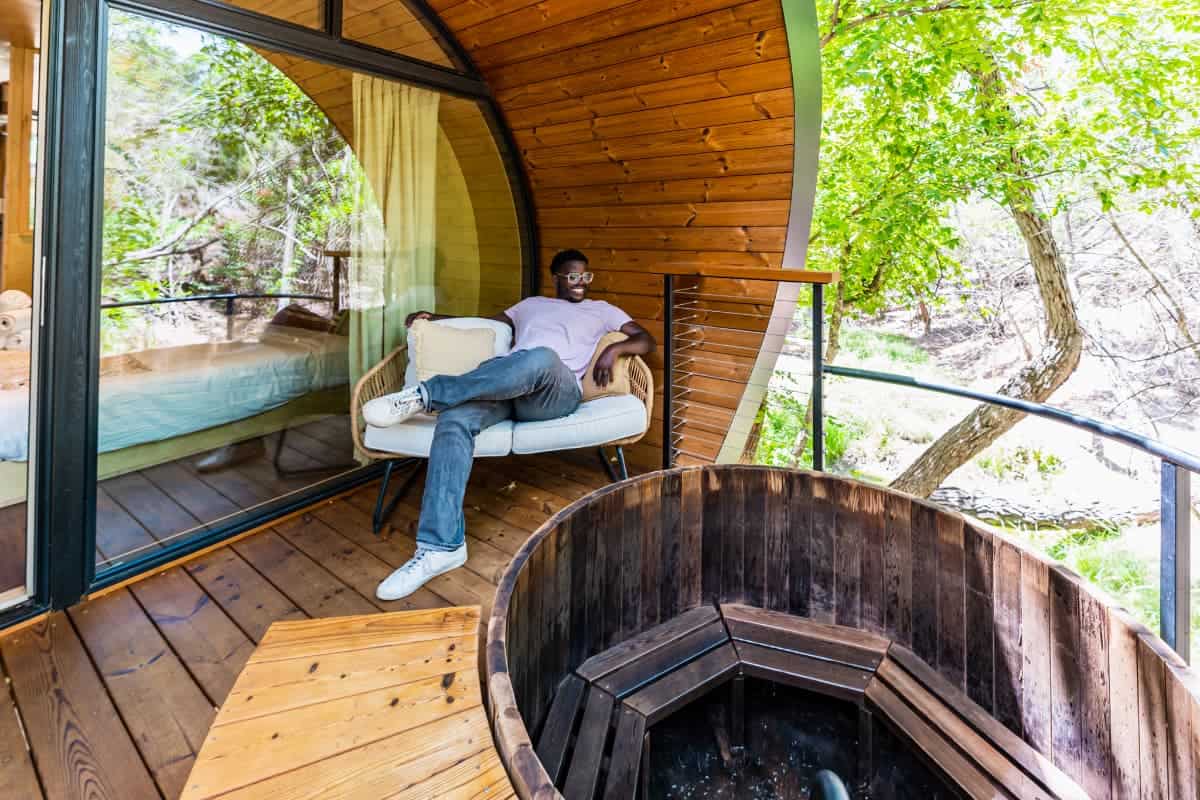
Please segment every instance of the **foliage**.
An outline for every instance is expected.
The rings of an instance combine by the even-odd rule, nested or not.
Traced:
[[[326,271],[319,251],[341,245],[348,236],[356,161],[345,157],[349,149],[324,113],[287,77],[251,48],[234,41],[115,11],[110,15],[103,246],[103,295],[110,300],[149,299],[172,295],[224,292],[277,292],[286,289],[328,290],[327,286],[298,287],[293,284]],[[123,327],[134,315],[108,313],[105,322],[108,329]],[[195,308],[150,311],[161,314],[195,313]]]
[[[792,463],[792,448],[804,422],[806,398],[798,398],[794,393],[772,390],[768,395],[754,463],[776,466],[797,466],[803,468],[812,468],[812,437],[808,437],[809,444],[800,463]],[[827,468],[834,469],[841,463],[852,443],[864,434],[863,423],[855,418],[826,415],[824,428],[825,460]]]
[[[1013,449],[995,448],[989,454],[980,456],[977,460],[979,466],[999,480],[1015,479],[1020,480],[1028,480],[1036,476],[1046,479],[1065,471],[1065,464],[1061,458],[1054,453],[1035,447],[1019,446]]]
[[[958,234],[948,215],[954,204],[983,196],[1004,204],[1034,194],[1056,211],[1082,197],[1099,197],[1107,207],[1132,202],[1129,192],[1149,188],[1163,189],[1157,196],[1135,200],[1145,211],[1198,193],[1196,146],[1200,138],[1193,111],[1200,103],[1200,17],[1190,0],[974,0],[930,3],[908,0],[820,0],[824,110],[820,172],[809,263],[814,268],[840,270],[850,313],[872,314],[887,306],[943,301],[948,283],[962,283]]]

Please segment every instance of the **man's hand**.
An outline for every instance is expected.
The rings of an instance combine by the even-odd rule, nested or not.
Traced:
[[[407,316],[405,322],[406,329],[407,328],[411,327],[413,323],[419,319],[430,320],[434,315],[430,312],[421,310],[412,313]]]
[[[593,370],[593,378],[597,386],[604,388],[611,382],[613,371],[617,358],[621,355],[620,350],[615,343],[607,346],[597,360]]]

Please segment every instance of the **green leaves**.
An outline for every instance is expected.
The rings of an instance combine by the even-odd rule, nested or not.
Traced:
[[[1200,12],[1194,0],[965,0],[951,3],[866,0],[840,6],[840,24],[829,30],[834,0],[821,0],[824,122],[818,192],[809,260],[813,267],[841,271],[847,303],[860,315],[917,302],[941,284],[963,281],[956,253],[959,243],[947,218],[955,205],[983,197],[1018,206],[1035,195],[1059,210],[1080,199],[1097,198],[1106,212],[1127,202],[1132,192],[1158,191],[1156,202],[1166,203],[1178,193],[1194,199],[1200,190],[1200,129],[1195,110],[1200,107]]]

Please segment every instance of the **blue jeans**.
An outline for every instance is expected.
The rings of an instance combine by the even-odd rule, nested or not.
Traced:
[[[429,410],[439,412],[429,458],[428,469],[418,525],[417,543],[424,548],[445,551],[455,550],[465,542],[464,496],[473,461],[475,436],[481,431],[509,417],[522,421],[541,421],[565,416],[576,410],[582,400],[581,388],[575,375],[550,348],[540,347],[486,360],[475,370],[459,376],[436,376],[422,383]]]

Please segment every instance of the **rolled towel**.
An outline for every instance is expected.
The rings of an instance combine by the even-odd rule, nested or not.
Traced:
[[[29,295],[20,290],[10,289],[0,293],[0,311],[10,311],[14,310],[27,309],[32,307],[32,300]]]
[[[32,308],[24,308],[0,312],[0,334],[10,334],[19,331],[27,331],[31,328],[32,318]]]
[[[31,344],[31,333],[27,330],[20,330],[9,334],[3,341],[4,349],[11,351],[26,351],[30,350]]]

